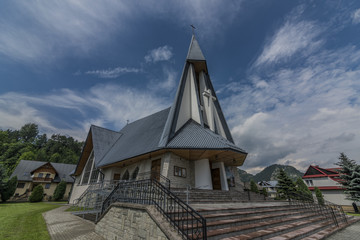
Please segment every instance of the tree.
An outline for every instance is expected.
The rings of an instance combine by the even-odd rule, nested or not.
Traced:
[[[44,190],[42,186],[43,185],[37,185],[33,190],[29,198],[29,201],[32,202],[38,202],[42,201],[43,198]]]
[[[19,160],[35,160],[36,156],[34,152],[30,151],[28,151],[23,153],[22,153],[20,157],[19,156]]]
[[[18,177],[14,176],[6,183],[1,192],[1,199],[4,203],[5,202],[13,196],[15,192],[17,184],[17,178]]]
[[[283,169],[280,169],[278,176],[277,175],[278,182],[277,187],[278,185],[278,192],[280,196],[278,197],[283,198],[288,198],[292,195],[291,194],[295,192],[296,188],[295,189],[295,185],[293,182],[287,175]]]
[[[253,181],[255,180],[251,180],[250,183],[250,191],[257,193],[259,193],[258,187],[257,186],[255,182]]]
[[[28,123],[21,127],[20,132],[20,137],[24,140],[22,141],[29,142],[33,142],[38,134],[39,133],[37,124],[32,123]]]
[[[355,162],[355,161],[348,158],[344,153],[340,153],[339,160],[340,161],[335,164],[341,167],[341,169],[339,170],[341,181],[342,179],[341,184],[343,185],[345,189],[344,193],[347,195],[347,199],[354,201],[358,201],[360,199],[357,197],[359,193],[357,192],[358,190],[357,186],[353,185],[359,180],[354,180],[358,178],[357,172],[358,166]]]
[[[6,177],[6,173],[5,169],[1,163],[0,165],[0,196],[1,196],[4,189],[6,185],[5,181]]]
[[[55,201],[57,201],[63,199],[63,197],[65,193],[66,189],[66,185],[67,185],[65,181],[61,181],[56,188],[54,192],[54,196],[53,196]]]
[[[268,193],[265,187],[263,187],[261,191],[261,194],[265,196],[266,198],[268,195]]]
[[[318,203],[318,204],[323,205],[324,205],[324,199],[322,194],[320,190],[316,187],[315,188],[315,193]]]
[[[313,199],[311,191],[309,190],[307,186],[304,182],[301,177],[298,177],[296,181],[296,192],[301,196],[305,196],[303,197],[307,199],[305,200],[309,200],[312,201]]]
[[[351,177],[351,180],[346,191],[344,192],[348,195],[348,199],[354,201],[360,201],[360,165],[358,165],[353,168],[353,169]]]

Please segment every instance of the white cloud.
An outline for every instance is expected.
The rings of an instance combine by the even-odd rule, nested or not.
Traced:
[[[101,78],[116,78],[121,75],[127,73],[137,73],[141,72],[141,69],[137,68],[123,67],[115,67],[117,68],[102,70],[94,70],[85,72],[86,74],[95,75]]]
[[[300,67],[283,67],[278,70],[274,69],[266,76],[261,78],[255,73],[248,77],[252,84],[244,85],[233,82],[223,89],[223,95],[228,97],[221,101],[235,140],[240,146],[250,153],[243,167],[254,172],[261,167],[265,167],[275,163],[282,164],[290,164],[304,171],[308,165],[315,162],[324,167],[333,167],[340,152],[345,152],[351,157],[359,160],[360,152],[358,145],[360,138],[360,127],[359,123],[360,115],[360,50],[352,45],[334,50],[322,50],[304,59]]]
[[[307,21],[287,20],[283,26],[279,29],[277,31],[271,39],[266,43],[264,48],[261,54],[258,58],[255,63],[256,67],[258,65],[265,64],[276,63],[289,58],[295,54],[300,52],[303,54],[310,53],[321,45],[322,41],[317,39],[323,30],[318,26],[317,26],[315,22]]]
[[[29,63],[46,62],[64,54],[65,50],[69,49],[73,52],[87,52],[97,43],[103,41],[116,29],[121,29],[122,25],[118,18],[128,16],[129,9],[122,2],[110,0],[103,2],[93,0],[85,1],[66,1],[46,1],[44,2],[12,1],[6,12],[2,12],[2,18],[0,21],[0,53],[1,53],[17,61],[25,62]],[[13,15],[21,16],[15,19]]]
[[[169,46],[165,45],[166,46],[159,47],[150,51],[149,52],[144,58],[147,63],[151,62],[166,61],[170,60],[173,55],[172,50],[173,49]]]
[[[144,1],[140,3],[136,1],[127,1],[107,0],[103,1],[89,0],[82,0],[72,1],[68,0],[58,1],[15,1],[7,4],[6,11],[0,11],[2,17],[0,21],[0,53],[14,60],[30,64],[39,63],[47,63],[67,54],[86,54],[98,44],[111,39],[113,35],[129,28],[133,20],[149,15],[169,21],[182,27],[188,27],[190,33],[190,24],[194,24],[199,29],[198,34],[202,36],[214,36],[219,33],[226,23],[233,21],[240,9],[241,1],[237,1],[225,4],[221,1],[211,0],[191,1],[193,0],[178,1],[171,4],[164,0]],[[164,55],[150,56],[150,60],[154,61],[161,60],[168,60],[171,56],[169,49],[165,49]]]
[[[360,8],[356,10],[352,13],[352,20],[354,24],[356,24],[360,23]]]
[[[153,92],[146,90],[143,91],[118,85],[110,84],[100,84],[82,92],[65,89],[48,94],[40,95],[33,95],[18,93],[8,93],[0,95],[0,125],[2,129],[18,129],[26,123],[31,122],[37,123],[42,131],[50,134],[55,133],[68,134],[78,139],[84,139],[90,125],[95,124],[119,130],[125,125],[127,120],[133,121],[165,108],[172,104]],[[71,116],[72,121],[68,121],[63,115],[61,119],[56,118],[57,111],[65,115]]]

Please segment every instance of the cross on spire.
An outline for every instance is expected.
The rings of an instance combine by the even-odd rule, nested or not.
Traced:
[[[195,26],[193,26],[192,24],[190,25],[192,29],[192,34],[195,35],[195,28],[196,30]]]

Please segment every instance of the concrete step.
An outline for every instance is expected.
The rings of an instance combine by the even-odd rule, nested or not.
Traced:
[[[314,214],[310,214],[308,215],[300,215],[288,217],[281,219],[260,222],[249,224],[230,227],[216,229],[214,230],[208,230],[207,234],[209,240],[216,239],[260,239],[265,236],[270,237],[275,236],[299,229],[300,228],[319,223],[325,220],[322,216],[317,216]]]

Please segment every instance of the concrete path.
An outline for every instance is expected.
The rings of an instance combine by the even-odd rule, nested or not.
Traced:
[[[357,222],[344,229],[339,231],[332,235],[325,239],[328,240],[359,240],[360,238],[360,221]]]
[[[89,221],[83,219],[79,217],[75,216],[69,212],[64,211],[70,206],[64,206],[49,211],[42,214],[46,222],[48,230],[52,240],[103,240],[102,237],[95,233],[94,228],[95,228],[95,224]]]

